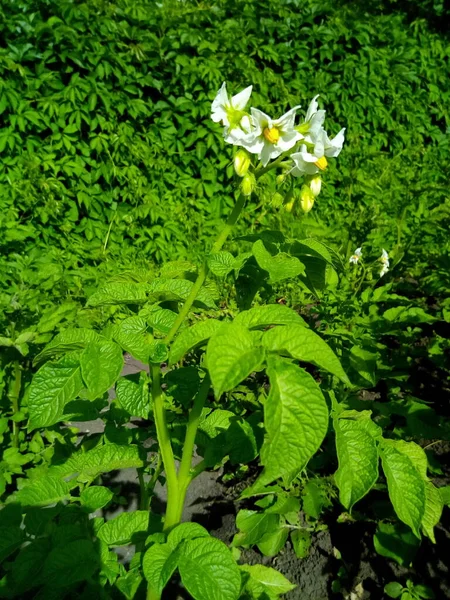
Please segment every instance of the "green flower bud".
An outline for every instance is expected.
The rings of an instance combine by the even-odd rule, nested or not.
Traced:
[[[251,163],[250,157],[248,155],[244,150],[240,149],[236,154],[234,158],[234,167],[236,174],[240,177],[244,177],[247,173]]]
[[[311,210],[313,206],[315,201],[315,197],[311,189],[307,185],[303,185],[301,189],[300,196],[300,204],[303,211],[307,213]]]
[[[276,177],[276,181],[277,185],[281,185],[285,180],[286,179],[286,175],[285,173],[281,173]]]
[[[241,189],[242,193],[246,196],[249,196],[254,190],[256,186],[256,180],[254,174],[250,172],[247,172],[243,178],[242,180]]]
[[[294,197],[293,199],[292,199],[284,205],[285,210],[289,213],[291,213],[294,207],[296,200]]]

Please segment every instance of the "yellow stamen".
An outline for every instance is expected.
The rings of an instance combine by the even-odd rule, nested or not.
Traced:
[[[263,130],[263,134],[266,139],[271,143],[273,144],[277,143],[280,137],[280,131],[275,127],[271,127],[273,128],[266,128]]]
[[[328,165],[328,164],[327,160],[325,156],[323,156],[317,160],[314,164],[321,170],[325,170]]]

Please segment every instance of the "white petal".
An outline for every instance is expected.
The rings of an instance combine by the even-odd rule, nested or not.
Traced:
[[[283,134],[277,142],[276,147],[280,149],[281,152],[285,152],[291,149],[302,137],[297,131],[293,130]]]
[[[327,135],[325,150],[325,155],[329,157],[337,157],[341,151],[345,140],[344,132],[346,131],[344,127],[334,138],[330,140]]]
[[[326,111],[324,110],[318,110],[313,116],[310,121],[310,127],[308,132],[313,140],[319,133],[322,128],[325,119]]]
[[[251,112],[255,129],[259,130],[260,134],[267,126],[269,129],[273,127],[273,123],[271,118],[266,114],[258,109],[252,107]]]
[[[286,132],[292,130],[295,124],[295,118],[296,112],[300,106],[300,104],[291,109],[280,118],[273,121],[273,125],[281,129]]]
[[[239,110],[244,110],[244,109],[248,102],[252,91],[252,87],[251,85],[232,97],[231,102],[233,107]]]
[[[306,122],[310,121],[315,113],[317,112],[318,108],[318,104],[317,99],[320,95],[316,95],[310,103],[306,114],[305,121]]]
[[[275,147],[272,144],[268,143],[264,143],[263,147],[260,153],[259,157],[262,163],[263,167],[265,167],[271,159],[275,158],[281,154],[281,151],[277,151]]]
[[[226,83],[224,82],[221,87],[212,103],[211,110],[213,114],[219,111],[224,109],[227,104],[229,104],[229,101],[226,88]]]
[[[216,123],[223,122],[224,125],[228,126],[229,124],[226,111],[225,110],[221,108],[217,108],[211,115],[211,119]]]
[[[247,149],[250,153],[259,155],[263,149],[264,145],[264,141],[259,137],[249,134],[248,137],[243,138],[240,142],[240,145]]]

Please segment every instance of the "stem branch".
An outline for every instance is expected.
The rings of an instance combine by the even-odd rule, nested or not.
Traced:
[[[178,497],[178,482],[175,464],[173,451],[168,430],[163,394],[161,387],[161,373],[159,365],[151,364],[152,380],[152,396],[154,408],[154,415],[158,441],[165,471],[167,486],[168,499]],[[166,516],[166,521],[163,529],[168,529],[168,522],[171,521],[168,509]]]

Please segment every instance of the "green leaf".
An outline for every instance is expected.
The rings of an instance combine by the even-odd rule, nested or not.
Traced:
[[[249,575],[249,579],[247,580],[244,588],[246,592],[250,594],[251,598],[257,600],[264,597],[268,600],[277,600],[280,596],[293,590],[296,586],[290,583],[281,573],[270,567],[259,565],[240,565],[240,570]]]
[[[138,539],[146,536],[149,522],[149,511],[137,511],[130,513],[123,513],[112,519],[104,523],[96,534],[98,538],[110,546],[118,546],[132,543],[136,543]]]
[[[79,481],[91,481],[103,473],[121,469],[142,467],[144,463],[140,455],[140,450],[138,446],[134,445],[121,445],[111,443],[96,447],[86,452],[82,451],[78,452],[61,465],[51,467],[50,471],[52,475],[62,477],[77,475]]]
[[[319,387],[312,377],[302,369],[287,360],[276,357],[269,357],[267,371],[270,381],[270,392],[264,404],[264,422],[266,434],[261,451],[261,462],[265,468],[258,481],[265,485],[280,477],[288,484],[303,469],[322,443],[328,428],[328,410],[326,402]]]
[[[210,320],[201,321],[182,331],[176,338],[172,344],[169,355],[169,361],[172,365],[178,362],[183,358],[185,354],[198,347],[206,343],[211,337],[215,333],[220,329],[223,324],[223,322],[213,319],[208,319]]]
[[[340,361],[329,346],[321,337],[311,330],[305,327],[298,325],[293,325],[288,327],[276,327],[264,333],[262,340],[263,345],[268,351],[280,353],[284,355],[288,355],[295,359],[311,363],[329,372],[348,385],[352,385],[349,380],[341,365]]]
[[[55,587],[57,588],[70,586],[77,582],[89,579],[99,568],[99,559],[91,540],[81,539],[54,548],[45,560],[43,571],[43,579],[49,588]]]
[[[142,581],[142,577],[138,569],[134,569],[129,571],[124,575],[120,577],[115,581],[115,585],[127,600],[133,600]]]
[[[306,558],[309,554],[309,550],[312,542],[311,537],[311,533],[305,529],[296,530],[291,533],[291,539],[296,556],[301,559]]]
[[[89,298],[86,306],[91,307],[95,307],[107,305],[128,304],[144,304],[147,300],[147,292],[149,289],[149,284],[145,283],[117,282],[115,283],[109,283],[93,294]]]
[[[19,548],[22,544],[24,540],[25,535],[23,530],[19,527],[15,526],[7,527],[9,526],[0,526],[0,563],[4,560]]]
[[[208,536],[184,542],[180,547],[180,552],[178,566],[183,584],[189,593],[197,600],[237,600],[240,594],[241,580],[239,569],[226,545],[217,539]]]
[[[440,488],[439,489],[441,497],[443,502],[445,506],[450,506],[450,485],[448,485]]]
[[[425,510],[422,520],[422,529],[425,535],[430,538],[433,543],[436,543],[434,532],[434,528],[439,522],[442,514],[443,506],[442,498],[439,489],[434,486],[431,482],[427,481],[425,484],[426,499]]]
[[[267,250],[262,240],[258,240],[253,244],[252,249],[253,254],[259,266],[263,269],[269,272],[270,283],[276,283],[283,280],[296,277],[304,273],[305,267],[299,259],[283,252],[278,253],[274,256]]]
[[[84,386],[82,381],[80,363],[74,358],[68,356],[63,358],[57,363],[50,362],[44,365],[35,375],[30,386],[28,403],[30,416],[29,431],[41,427],[47,427],[61,420],[65,405],[76,398]]]
[[[82,376],[88,390],[90,399],[93,400],[101,396],[112,387],[122,371],[124,363],[122,351],[119,345],[113,342],[103,342],[102,344],[94,343],[90,343],[83,352],[80,361]]]
[[[410,529],[401,523],[397,523],[393,524],[380,522],[378,525],[377,530],[374,536],[374,545],[376,552],[382,556],[395,560],[399,564],[406,567],[410,565],[415,556],[420,545],[420,541],[413,533]]]
[[[225,392],[233,389],[253,372],[261,369],[265,356],[263,348],[255,346],[253,337],[248,330],[233,324],[223,324],[219,331],[210,338],[207,348],[206,357],[207,364],[216,398],[218,398]]]
[[[177,402],[187,407],[198,391],[200,384],[200,377],[198,368],[194,366],[189,367],[181,367],[165,373],[164,378],[164,384],[167,386],[166,391],[166,395],[170,396]]]
[[[145,307],[139,312],[139,316],[143,316],[150,327],[151,327],[164,335],[167,335],[171,329],[177,317],[177,313],[168,309],[161,308],[157,305],[152,305],[149,307]]]
[[[58,355],[63,354],[77,350],[83,349],[91,342],[97,342],[101,343],[107,340],[105,338],[93,330],[84,328],[80,328],[78,329],[68,329],[58,334],[54,338],[35,359],[33,363],[37,364],[51,357]]]
[[[413,443],[390,440],[383,440],[380,446],[383,469],[387,480],[389,496],[399,519],[410,526],[416,536],[420,539],[420,527],[425,511],[426,496],[424,479],[409,454],[407,446]]]
[[[397,598],[401,595],[404,588],[403,587],[400,583],[396,582],[390,582],[384,586],[384,591],[389,597],[393,598]]]
[[[334,426],[336,437],[336,447],[339,467],[335,475],[336,484],[339,490],[339,500],[347,510],[351,510],[354,504],[366,495],[376,482],[378,478],[378,453],[376,441],[368,429],[368,422],[371,422],[369,411],[364,411],[367,415],[366,419],[353,420],[340,418],[334,418]]]
[[[436,321],[437,319],[427,313],[422,309],[418,307],[412,307],[410,308],[401,306],[399,307],[394,307],[385,311],[382,316],[388,321],[394,323],[404,323],[408,324],[425,323],[431,323]]]
[[[6,501],[7,503],[12,502],[18,503],[24,506],[44,506],[56,503],[66,499],[70,496],[70,487],[66,482],[61,480],[56,477],[48,476],[44,476],[35,481],[28,483],[18,491],[9,496]]]
[[[222,251],[217,253],[211,254],[208,259],[208,265],[209,269],[215,276],[220,277],[226,277],[235,267],[235,260],[232,254],[228,252]]]
[[[135,358],[146,364],[148,363],[149,354],[150,350],[150,346],[153,340],[153,336],[146,334],[147,326],[147,321],[142,317],[141,316],[130,317],[124,320],[119,324],[114,327],[113,333],[113,337],[121,347]]]
[[[81,506],[88,512],[92,513],[108,504],[112,499],[114,495],[112,491],[103,486],[92,486],[83,490],[80,495]]]
[[[257,544],[258,548],[264,556],[272,557],[277,555],[281,550],[284,546],[287,540],[289,533],[289,529],[285,527],[281,527],[273,531],[268,531],[263,537]]]
[[[121,407],[131,415],[137,417],[147,419],[149,414],[150,404],[150,397],[148,377],[144,371],[136,374],[121,377],[117,380],[115,388],[116,392],[117,400]]]
[[[258,445],[253,428],[247,421],[239,417],[235,417],[226,431],[225,440],[231,464],[244,464],[253,460],[258,455]]]
[[[377,384],[376,373],[377,355],[357,346],[353,346],[350,351],[350,365],[360,376],[363,379],[373,387]]]
[[[145,553],[142,566],[144,575],[148,583],[148,590],[158,597],[160,596],[163,590],[171,578],[177,566],[177,561],[178,555],[169,544],[163,544],[155,543]]]
[[[19,596],[31,588],[39,586],[41,582],[41,573],[46,558],[51,548],[49,538],[40,538],[30,543],[21,549],[20,553],[15,558],[12,568],[12,578],[14,582],[15,593]]]
[[[269,532],[278,528],[279,522],[279,516],[275,514],[244,509],[238,512],[236,519],[236,526],[239,531],[233,538],[233,546],[250,546],[255,544],[261,540]]]
[[[324,494],[319,486],[313,481],[308,481],[304,487],[302,497],[303,510],[307,516],[316,520],[320,518],[325,502]]]
[[[170,531],[167,540],[168,544],[174,551],[182,541],[186,540],[195,539],[201,537],[205,537],[209,536],[208,531],[202,526],[196,523],[193,522],[183,523],[180,524]]]
[[[182,301],[186,300],[190,293],[194,284],[191,281],[183,279],[166,279],[163,278],[155,280],[149,284],[148,289],[150,296],[156,301]],[[199,305],[208,308],[216,308],[214,298],[210,291],[207,287],[203,287],[199,291],[196,297],[195,305]]]
[[[241,312],[234,318],[234,323],[246,328],[251,329],[263,328],[275,325],[300,325],[307,326],[303,318],[292,309],[282,304],[271,304],[252,308],[246,311]]]

